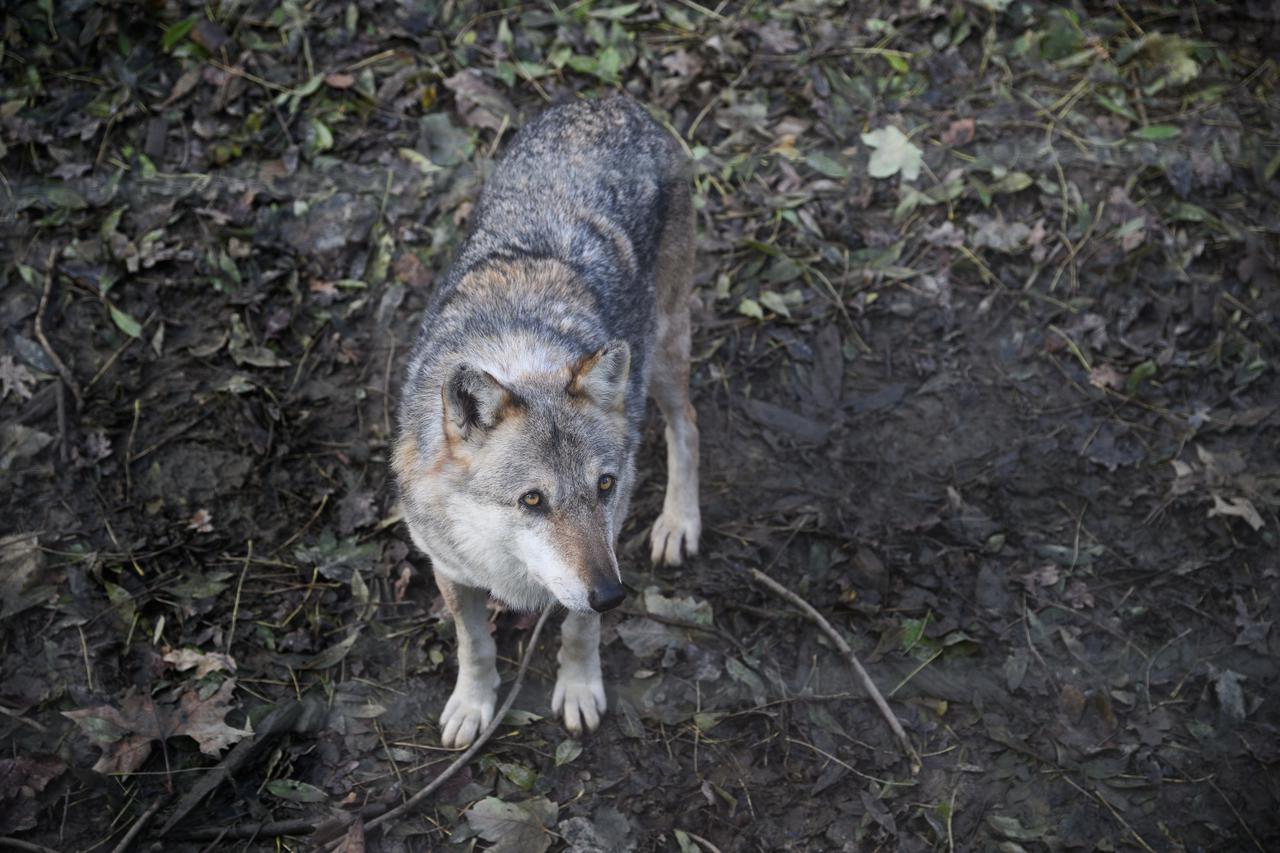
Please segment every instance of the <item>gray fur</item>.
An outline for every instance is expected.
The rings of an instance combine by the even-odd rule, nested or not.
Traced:
[[[677,145],[632,100],[617,96],[552,107],[524,128],[489,179],[471,217],[472,231],[432,298],[411,354],[400,409],[395,464],[405,518],[415,544],[431,557],[437,582],[459,629],[459,675],[441,720],[446,745],[465,746],[492,717],[497,685],[493,646],[483,619],[483,591],[517,608],[543,608],[557,601],[571,610],[564,624],[553,706],[572,733],[595,728],[606,705],[598,651],[599,611],[616,605],[623,592],[614,548],[634,489],[639,430],[652,373],[654,395],[668,422],[668,488],[664,509],[651,534],[655,560],[674,564],[695,553],[701,520],[697,504],[697,426],[688,398],[689,324],[693,228],[687,164]]]

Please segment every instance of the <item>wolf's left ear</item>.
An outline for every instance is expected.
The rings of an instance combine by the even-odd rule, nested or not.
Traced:
[[[631,355],[629,345],[624,340],[615,340],[577,363],[567,389],[570,395],[585,396],[607,411],[621,409],[625,401],[627,382],[629,375]]]

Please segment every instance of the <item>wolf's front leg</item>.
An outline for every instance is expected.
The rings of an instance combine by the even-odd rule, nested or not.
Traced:
[[[585,614],[571,611],[565,618],[562,628],[562,645],[558,656],[559,670],[552,701],[553,713],[563,713],[564,723],[569,732],[577,737],[585,730],[593,731],[597,728],[601,715],[607,708],[599,655],[600,617],[594,613]]]
[[[492,720],[496,702],[497,687],[500,681],[496,668],[496,646],[489,632],[486,604],[488,595],[482,590],[453,583],[436,571],[437,584],[453,616],[456,628],[459,670],[455,688],[440,717],[443,746],[458,748],[467,747]]]

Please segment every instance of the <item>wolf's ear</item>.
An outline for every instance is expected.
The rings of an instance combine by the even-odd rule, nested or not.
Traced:
[[[493,428],[518,404],[517,399],[512,393],[488,372],[464,363],[457,366],[442,387],[445,433],[450,438],[473,439]]]
[[[585,396],[607,411],[621,409],[625,401],[631,356],[629,346],[624,340],[614,340],[596,352],[580,360],[574,369],[566,391],[572,395]]]

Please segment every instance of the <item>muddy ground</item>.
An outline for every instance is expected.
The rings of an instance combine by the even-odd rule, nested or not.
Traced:
[[[30,850],[302,850],[334,840],[349,850],[1270,850],[1280,845],[1280,556],[1280,404],[1277,255],[1280,214],[1280,20],[1269,2],[1017,2],[528,4],[345,2],[76,2],[8,4],[0,56],[0,331],[0,500],[0,845]],[[610,711],[599,732],[575,742],[549,713],[555,633],[543,634],[513,713],[491,743],[414,816],[360,829],[430,781],[448,762],[435,721],[454,679],[452,624],[400,521],[387,464],[398,377],[419,314],[463,233],[480,181],[515,130],[550,99],[622,87],[643,100],[685,141],[697,165],[699,247],[693,391],[703,434],[703,552],[684,569],[652,570],[644,537],[660,508],[664,461],[658,417],[648,419],[640,485],[619,551],[631,596],[604,624]],[[809,600],[856,649],[924,759],[916,776],[840,656],[809,620],[748,580],[758,567]],[[494,614],[506,683],[530,637],[530,616]]]

